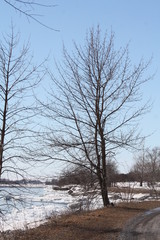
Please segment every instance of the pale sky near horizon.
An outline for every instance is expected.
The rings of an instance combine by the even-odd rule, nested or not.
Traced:
[[[148,83],[143,89],[144,95],[144,99],[150,98],[153,102],[152,110],[144,117],[140,123],[140,127],[143,134],[147,135],[152,134],[146,141],[146,146],[150,147],[159,146],[160,126],[159,124],[160,120],[160,38],[160,0],[46,0],[45,3],[52,3],[58,5],[53,8],[37,8],[36,13],[42,13],[44,16],[40,18],[43,23],[60,31],[52,31],[39,25],[39,24],[33,21],[29,21],[22,15],[21,15],[3,1],[1,3],[1,12],[0,33],[1,39],[3,34],[10,31],[11,22],[13,22],[16,30],[20,32],[22,42],[25,41],[30,40],[30,48],[34,55],[35,62],[41,61],[49,55],[50,60],[49,65],[52,66],[52,61],[56,60],[61,61],[62,59],[62,49],[64,44],[69,52],[71,52],[73,48],[73,41],[79,44],[83,44],[85,40],[87,28],[88,29],[99,24],[101,29],[104,31],[113,31],[115,34],[115,44],[117,48],[124,47],[129,43],[130,57],[134,64],[138,62],[142,56],[146,60],[153,58],[148,74],[155,74],[154,79]],[[120,171],[128,171],[132,164],[133,164],[132,155],[126,153],[121,156],[119,161],[121,166]],[[53,174],[51,171],[47,170],[49,174]],[[37,1],[43,3],[43,0]]]

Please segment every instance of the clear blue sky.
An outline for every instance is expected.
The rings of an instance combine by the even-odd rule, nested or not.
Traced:
[[[140,124],[142,132],[147,135],[153,133],[146,142],[146,146],[160,146],[159,140],[160,134],[160,50],[160,0],[52,0],[41,0],[41,2],[57,4],[57,6],[53,8],[49,8],[45,9],[37,8],[36,12],[45,15],[39,19],[47,25],[59,30],[59,32],[49,30],[32,21],[28,21],[24,16],[18,13],[2,1],[1,2],[1,13],[0,30],[1,38],[3,33],[8,33],[12,21],[21,35],[21,39],[22,41],[30,39],[31,46],[31,50],[34,54],[35,61],[43,60],[50,53],[50,66],[52,66],[52,61],[54,58],[60,61],[62,58],[62,50],[63,42],[69,51],[72,51],[73,44],[73,40],[83,45],[85,38],[86,31],[91,27],[99,24],[102,30],[115,31],[115,43],[117,47],[124,47],[127,43],[131,43],[129,47],[131,60],[135,63],[139,61],[141,57],[147,60],[153,56],[152,64],[149,71],[151,74],[156,73],[154,79],[144,87],[144,98],[150,97],[154,103],[153,107],[150,113],[143,118]],[[133,163],[131,156],[127,153],[122,155],[120,161],[122,164],[121,170],[127,170]]]

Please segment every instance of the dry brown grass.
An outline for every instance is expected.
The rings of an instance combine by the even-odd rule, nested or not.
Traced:
[[[145,211],[153,208],[160,207],[160,202],[156,201],[152,202],[130,203],[122,203],[117,206],[105,208],[93,211],[76,214],[67,214],[62,216],[58,218],[53,217],[45,224],[40,226],[37,228],[28,230],[24,232],[20,231],[15,232],[11,239],[14,240],[92,240],[116,240],[118,237],[122,229],[128,220],[141,213]],[[8,236],[7,240],[10,238]]]

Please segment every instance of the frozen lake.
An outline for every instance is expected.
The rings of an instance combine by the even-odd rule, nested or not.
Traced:
[[[15,187],[10,187],[6,186],[0,187],[0,231],[12,230],[17,229],[24,229],[30,227],[35,227],[44,222],[46,218],[53,214],[57,215],[69,209],[69,205],[74,201],[73,196],[69,195],[67,191],[53,191],[52,186],[40,185],[41,186]]]

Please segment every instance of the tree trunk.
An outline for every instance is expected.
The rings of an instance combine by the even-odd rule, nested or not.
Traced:
[[[2,125],[0,141],[0,179],[2,174],[3,160],[3,149],[5,136],[6,126],[6,117],[7,113],[8,97],[8,75],[7,77],[6,85],[5,98],[4,109],[2,113],[2,119],[3,117]]]
[[[103,184],[103,187],[101,191],[102,191],[103,207],[104,206],[105,207],[109,205],[110,203],[108,196],[108,193],[107,186],[104,186],[107,184]]]
[[[101,144],[102,158],[102,191],[103,205],[105,206],[109,205],[110,201],[109,203],[108,192],[108,183],[107,178],[108,178],[107,174],[106,163],[106,150],[105,141],[103,129],[101,125],[101,123],[99,127],[100,129]]]
[[[2,144],[0,144],[0,177],[1,179],[2,169],[2,163],[3,149]]]
[[[104,178],[101,174],[100,170],[98,170],[97,173],[98,178],[101,190],[101,194],[103,202],[103,206],[105,207],[109,205],[110,203],[108,196],[108,194],[107,183],[106,178]]]

